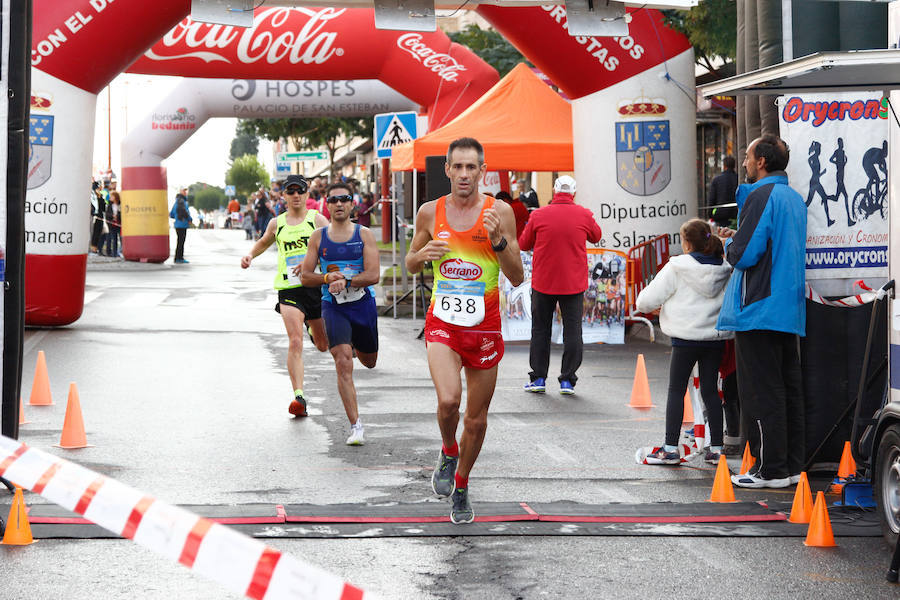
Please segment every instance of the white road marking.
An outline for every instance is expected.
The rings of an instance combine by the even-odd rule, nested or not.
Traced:
[[[538,448],[556,462],[558,463],[575,464],[577,463],[576,459],[564,450],[552,444],[538,444]]]

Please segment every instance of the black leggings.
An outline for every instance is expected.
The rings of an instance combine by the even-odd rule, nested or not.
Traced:
[[[718,372],[724,348],[724,344],[717,347],[685,346],[673,346],[670,364],[667,405],[666,410],[666,424],[665,445],[676,446],[680,436],[684,412],[684,399],[689,378],[695,364],[698,364],[701,397],[705,406],[708,425],[707,437],[713,446],[721,446],[723,442],[723,410],[717,387]]]

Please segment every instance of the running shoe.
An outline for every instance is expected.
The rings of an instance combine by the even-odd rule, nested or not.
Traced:
[[[771,479],[766,479],[757,473],[748,473],[740,475],[732,475],[731,478],[733,484],[739,487],[746,488],[782,488],[787,487],[791,484],[790,477]]]
[[[681,457],[678,451],[668,452],[666,451],[664,446],[660,446],[656,451],[647,455],[645,459],[647,464],[660,465],[680,465],[681,461]]]
[[[801,479],[801,474],[795,474],[789,476],[790,483],[791,485],[795,485],[799,483]]]
[[[452,505],[450,516],[452,523],[459,524],[470,523],[474,521],[475,515],[474,511],[469,501],[468,496],[467,488],[456,488],[453,492],[451,497]]]
[[[546,390],[545,378],[537,378],[522,387],[526,392],[540,393],[544,393]]]
[[[438,463],[432,475],[432,487],[435,494],[442,497],[450,496],[453,489],[456,469],[458,461],[458,457],[452,457],[448,456],[441,450]]]
[[[714,465],[718,465],[719,459],[721,454],[712,450],[707,447],[704,459],[706,463]]]
[[[360,446],[365,444],[364,435],[364,429],[362,423],[359,423],[351,425],[351,433],[346,442],[347,445],[352,446]]]
[[[574,386],[570,381],[566,380],[562,380],[560,383],[560,388],[559,393],[563,395],[575,395]]]
[[[308,416],[307,409],[307,402],[302,395],[298,395],[289,405],[289,413],[297,417],[304,417]]]

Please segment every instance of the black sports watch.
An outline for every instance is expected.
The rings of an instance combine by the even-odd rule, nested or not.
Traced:
[[[507,247],[508,243],[505,237],[502,237],[500,241],[496,245],[492,244],[492,249],[496,252],[501,252]]]

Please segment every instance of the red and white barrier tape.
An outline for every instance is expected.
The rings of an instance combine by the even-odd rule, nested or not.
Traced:
[[[813,290],[808,281],[806,284],[806,298],[820,304],[836,307],[857,307],[871,302],[885,293],[881,290],[874,290],[866,285],[862,280],[858,280],[854,285],[866,291],[862,293],[835,300],[827,300]]]
[[[0,476],[36,493],[108,530],[169,558],[217,582],[232,591],[256,599],[351,600],[370,599],[374,597],[325,571],[272,548],[235,530],[160,501],[137,490],[71,462],[0,435]]]

